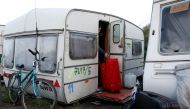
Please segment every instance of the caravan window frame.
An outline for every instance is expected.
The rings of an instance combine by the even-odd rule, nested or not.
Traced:
[[[141,56],[143,52],[143,45],[141,40],[132,40],[132,56]],[[139,47],[141,48],[139,50],[141,51],[139,52],[136,54],[135,55],[133,49],[134,51],[134,45],[135,43],[139,43],[141,45]]]
[[[8,39],[12,39],[13,41],[13,48],[12,59],[12,63],[11,67],[9,67],[5,66],[5,55],[4,57],[5,53],[4,55],[5,52],[3,50],[3,62],[2,62],[4,67],[9,69],[13,69],[15,64],[15,37],[5,37],[4,40]],[[3,46],[3,49],[6,49],[4,47],[6,46]],[[5,45],[5,40],[4,43]]]
[[[40,34],[38,37],[38,48],[39,54],[41,52],[40,49],[40,38],[45,38],[50,37],[57,38],[55,39],[56,41],[56,45],[55,43],[56,49],[55,47],[56,51],[55,64],[55,69],[54,69],[51,71],[43,71],[41,68],[41,64],[40,66],[41,62],[39,62],[39,67],[38,68],[40,72],[40,73],[47,74],[54,74],[56,72],[57,68],[57,64],[58,50],[58,44],[59,40],[58,42],[59,38],[59,34]],[[40,58],[43,58],[41,55]],[[46,60],[49,58],[47,57],[48,58],[44,60]]]
[[[167,55],[171,55],[169,56],[176,55],[185,55],[190,53],[190,52],[179,52],[165,53],[161,51],[161,41],[162,33],[161,35],[162,31],[162,27],[163,17],[163,13],[164,9],[168,8],[169,7],[183,3],[185,3],[189,2],[190,5],[190,1],[189,0],[187,1],[183,1],[175,3],[169,4],[170,5],[167,4],[163,6],[159,6],[161,7],[160,14],[160,18],[159,16],[160,20],[159,33],[159,38],[158,42],[159,40],[158,47],[157,46],[159,54],[164,55],[162,56]],[[190,11],[190,7],[189,5],[189,9]]]
[[[112,28],[113,28],[113,39],[113,43],[118,44],[120,41],[121,28],[120,24],[114,24]],[[113,27],[117,27],[115,26],[119,26],[119,36],[117,37],[115,37],[114,30],[116,29]],[[115,41],[115,38],[119,38],[118,39],[118,41]]]
[[[12,68],[4,67],[8,69],[12,69],[16,70],[17,68],[16,69],[15,56],[16,44],[16,40],[17,38],[26,37],[27,38],[28,37],[32,37],[37,35],[35,34],[19,34],[21,35],[17,34],[16,35],[6,36],[5,39],[8,38],[15,40],[14,41],[13,50],[14,48],[13,53],[13,64]],[[56,50],[56,63],[55,70],[52,72],[51,73],[47,72],[43,72],[39,69],[41,68],[38,68],[39,72],[39,73],[48,74],[55,74],[57,70],[57,64],[58,50],[58,41],[59,43],[58,39],[59,41],[59,36],[60,34],[56,32],[57,33],[45,33],[39,34],[38,38],[38,42],[36,42],[38,45],[39,48],[39,37],[49,37],[47,36],[51,35],[49,36],[54,35],[52,36],[57,37]],[[41,35],[48,35],[46,36],[39,36]],[[3,66],[5,64],[3,59]],[[38,48],[39,53],[40,51],[40,49]],[[31,71],[29,70],[23,70],[26,71]],[[4,56],[4,53],[3,54]],[[31,64],[32,66],[32,63]]]
[[[96,58],[97,54],[98,46],[98,42],[97,35],[92,33],[79,32],[75,32],[71,31],[69,33],[69,55],[70,59],[75,60],[89,59],[93,59]],[[95,39],[96,42],[95,45],[96,43],[95,47],[97,48],[94,49],[95,51],[93,56],[89,56],[77,57],[73,57],[71,51],[72,53],[71,48],[71,39],[72,41],[71,37],[72,39],[72,34],[77,34],[82,36],[83,37],[91,37]],[[74,36],[77,37],[81,37],[79,36]]]
[[[15,68],[18,69],[16,66],[17,65],[19,65],[24,64],[25,68],[24,66],[23,70],[28,71],[32,70],[32,61],[34,61],[34,57],[27,49],[28,49],[28,46],[24,46],[26,47],[27,47],[27,48],[25,52],[26,52],[25,54],[19,54],[18,50],[17,49],[21,50],[22,52],[23,48],[21,45],[17,45],[21,43],[22,43],[26,44],[25,40],[26,42],[26,40],[31,41],[30,39],[34,40],[36,42],[31,42],[31,45],[35,47],[31,50],[34,50],[37,42],[36,41],[35,35],[22,35],[24,36],[19,36],[15,37],[15,43],[14,47],[15,45],[14,59],[15,63]],[[18,59],[22,59],[22,57],[23,55],[26,56],[26,57],[27,58],[29,58],[28,61],[32,60],[31,63],[29,63],[25,61],[24,61],[20,63],[19,64],[20,60]],[[17,56],[21,58],[15,58],[17,57]],[[26,55],[27,53],[29,55]],[[29,57],[27,57],[27,56],[31,56]],[[25,60],[27,60],[25,59],[23,59]],[[25,62],[27,63],[24,63]],[[28,65],[30,66],[27,66]]]

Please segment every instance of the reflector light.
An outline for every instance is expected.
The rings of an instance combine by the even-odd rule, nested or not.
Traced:
[[[59,80],[56,80],[54,86],[56,87],[60,87],[60,85],[58,81]]]
[[[4,72],[3,75],[5,77],[9,78],[9,73]]]

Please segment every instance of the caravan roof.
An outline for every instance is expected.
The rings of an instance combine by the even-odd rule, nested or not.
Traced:
[[[153,0],[154,3],[161,2],[167,2],[178,1],[176,0]]]
[[[29,12],[26,14],[10,22],[6,25],[4,33],[5,37],[9,35],[16,34],[14,33],[21,34],[24,32],[34,32],[36,29],[36,20],[37,22],[37,26],[39,31],[44,31],[50,30],[48,31],[54,30],[63,31],[65,27],[65,23],[68,15],[71,11],[79,11],[95,13],[100,14],[109,15],[118,18],[122,19],[132,24],[138,28],[140,29],[142,28],[140,28],[134,24],[122,18],[112,15],[104,13],[92,11],[87,10],[75,9],[57,8],[46,8],[42,9],[34,9]]]
[[[63,30],[65,25],[65,20],[67,15],[71,9],[37,9],[33,9],[28,13],[18,18],[13,21],[9,22],[6,26],[4,34],[5,35],[17,33],[24,32],[28,32],[36,30],[36,20],[37,18],[37,22],[38,30]]]

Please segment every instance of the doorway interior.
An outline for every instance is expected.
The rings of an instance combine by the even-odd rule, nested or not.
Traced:
[[[98,30],[99,34],[98,32],[99,38],[98,37],[99,43],[98,47],[99,57],[99,61],[98,59],[99,63],[99,67],[98,74],[99,74],[98,79],[98,86],[100,87],[102,86],[101,75],[101,70],[100,66],[101,68],[101,63],[104,63],[105,61],[105,53],[108,53],[109,55],[109,37],[108,39],[109,32],[108,34],[109,30],[109,22],[103,21],[99,21],[99,26]]]

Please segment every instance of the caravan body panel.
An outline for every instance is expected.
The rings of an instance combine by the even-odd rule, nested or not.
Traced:
[[[124,72],[125,74],[132,73],[136,75],[136,76],[140,76],[143,75],[144,61],[144,35],[142,31],[143,30],[139,30],[141,29],[135,27],[135,26],[128,22],[126,22],[125,25],[125,52],[123,60],[124,60]],[[133,44],[136,42],[141,44],[140,50],[141,49],[138,54],[134,54],[134,51],[133,50],[135,49]]]
[[[166,8],[170,8],[171,9],[172,6],[177,5],[180,3],[186,2],[187,1],[178,2],[180,1],[172,0],[155,0],[153,5],[152,16],[151,24],[150,29],[148,46],[146,59],[144,72],[143,89],[145,91],[151,91],[168,97],[174,100],[177,100],[176,95],[176,87],[177,83],[175,73],[175,66],[179,64],[181,64],[190,63],[190,55],[188,52],[184,53],[177,50],[179,49],[174,47],[173,51],[166,53],[165,51],[161,50],[162,46],[166,46],[160,42],[165,40],[161,40],[162,34],[163,33],[164,34],[165,29],[163,21],[164,21],[163,17],[167,16],[166,14],[163,14],[163,12]],[[179,40],[174,40],[170,43],[174,43],[167,46],[172,45],[177,45]],[[172,29],[171,28],[170,33],[174,33],[177,31]],[[172,14],[174,13],[170,10],[169,14],[168,12],[168,16]],[[168,22],[170,21],[166,22],[164,23],[170,23]],[[180,10],[177,11],[181,12]],[[175,36],[175,34],[172,35]],[[175,37],[172,38],[175,39]],[[171,23],[174,24],[176,23]]]
[[[4,25],[0,25],[0,52],[1,56],[3,52],[3,34],[5,26]]]
[[[67,103],[71,103],[75,101],[83,98],[97,91],[98,87],[98,50],[99,27],[99,22],[102,21],[108,23],[108,47],[111,57],[118,58],[120,68],[121,76],[123,76],[123,68],[130,68],[125,70],[133,69],[132,73],[136,72],[139,66],[141,70],[143,59],[144,37],[141,29],[133,24],[119,17],[103,13],[95,12],[86,10],[74,9],[36,9],[36,16],[35,13],[35,9],[26,14],[7,24],[4,34],[6,43],[4,49],[10,48],[12,55],[12,60],[6,60],[12,65],[4,67],[4,76],[6,86],[9,78],[5,75],[18,71],[15,66],[17,59],[17,52],[19,52],[18,47],[20,46],[18,42],[21,38],[23,40],[29,38],[36,38],[36,21],[37,23],[37,29],[39,34],[38,38],[37,43],[35,41],[37,40],[32,39],[30,44],[36,44],[37,48],[42,54],[47,53],[47,50],[51,49],[50,53],[54,54],[50,56],[52,60],[47,61],[53,65],[49,68],[55,68],[51,73],[43,72],[39,67],[38,77],[53,81],[53,85],[58,82],[60,84],[56,88],[58,95],[58,101]],[[133,41],[139,40],[141,44],[139,47],[141,47],[141,54],[137,56],[133,56],[129,53],[132,53],[132,47]],[[113,44],[113,27],[115,24],[120,26],[119,36],[119,42]],[[124,43],[130,41],[130,48],[125,49],[128,45]],[[124,55],[128,60],[123,61]],[[23,46],[27,48],[26,43],[23,43]],[[33,59],[30,57],[28,58],[22,57],[26,59]],[[27,51],[25,50],[28,57]],[[47,44],[46,42],[51,42]],[[49,64],[47,64],[48,69]],[[54,62],[53,64],[50,62]],[[27,72],[28,70],[24,71]]]

